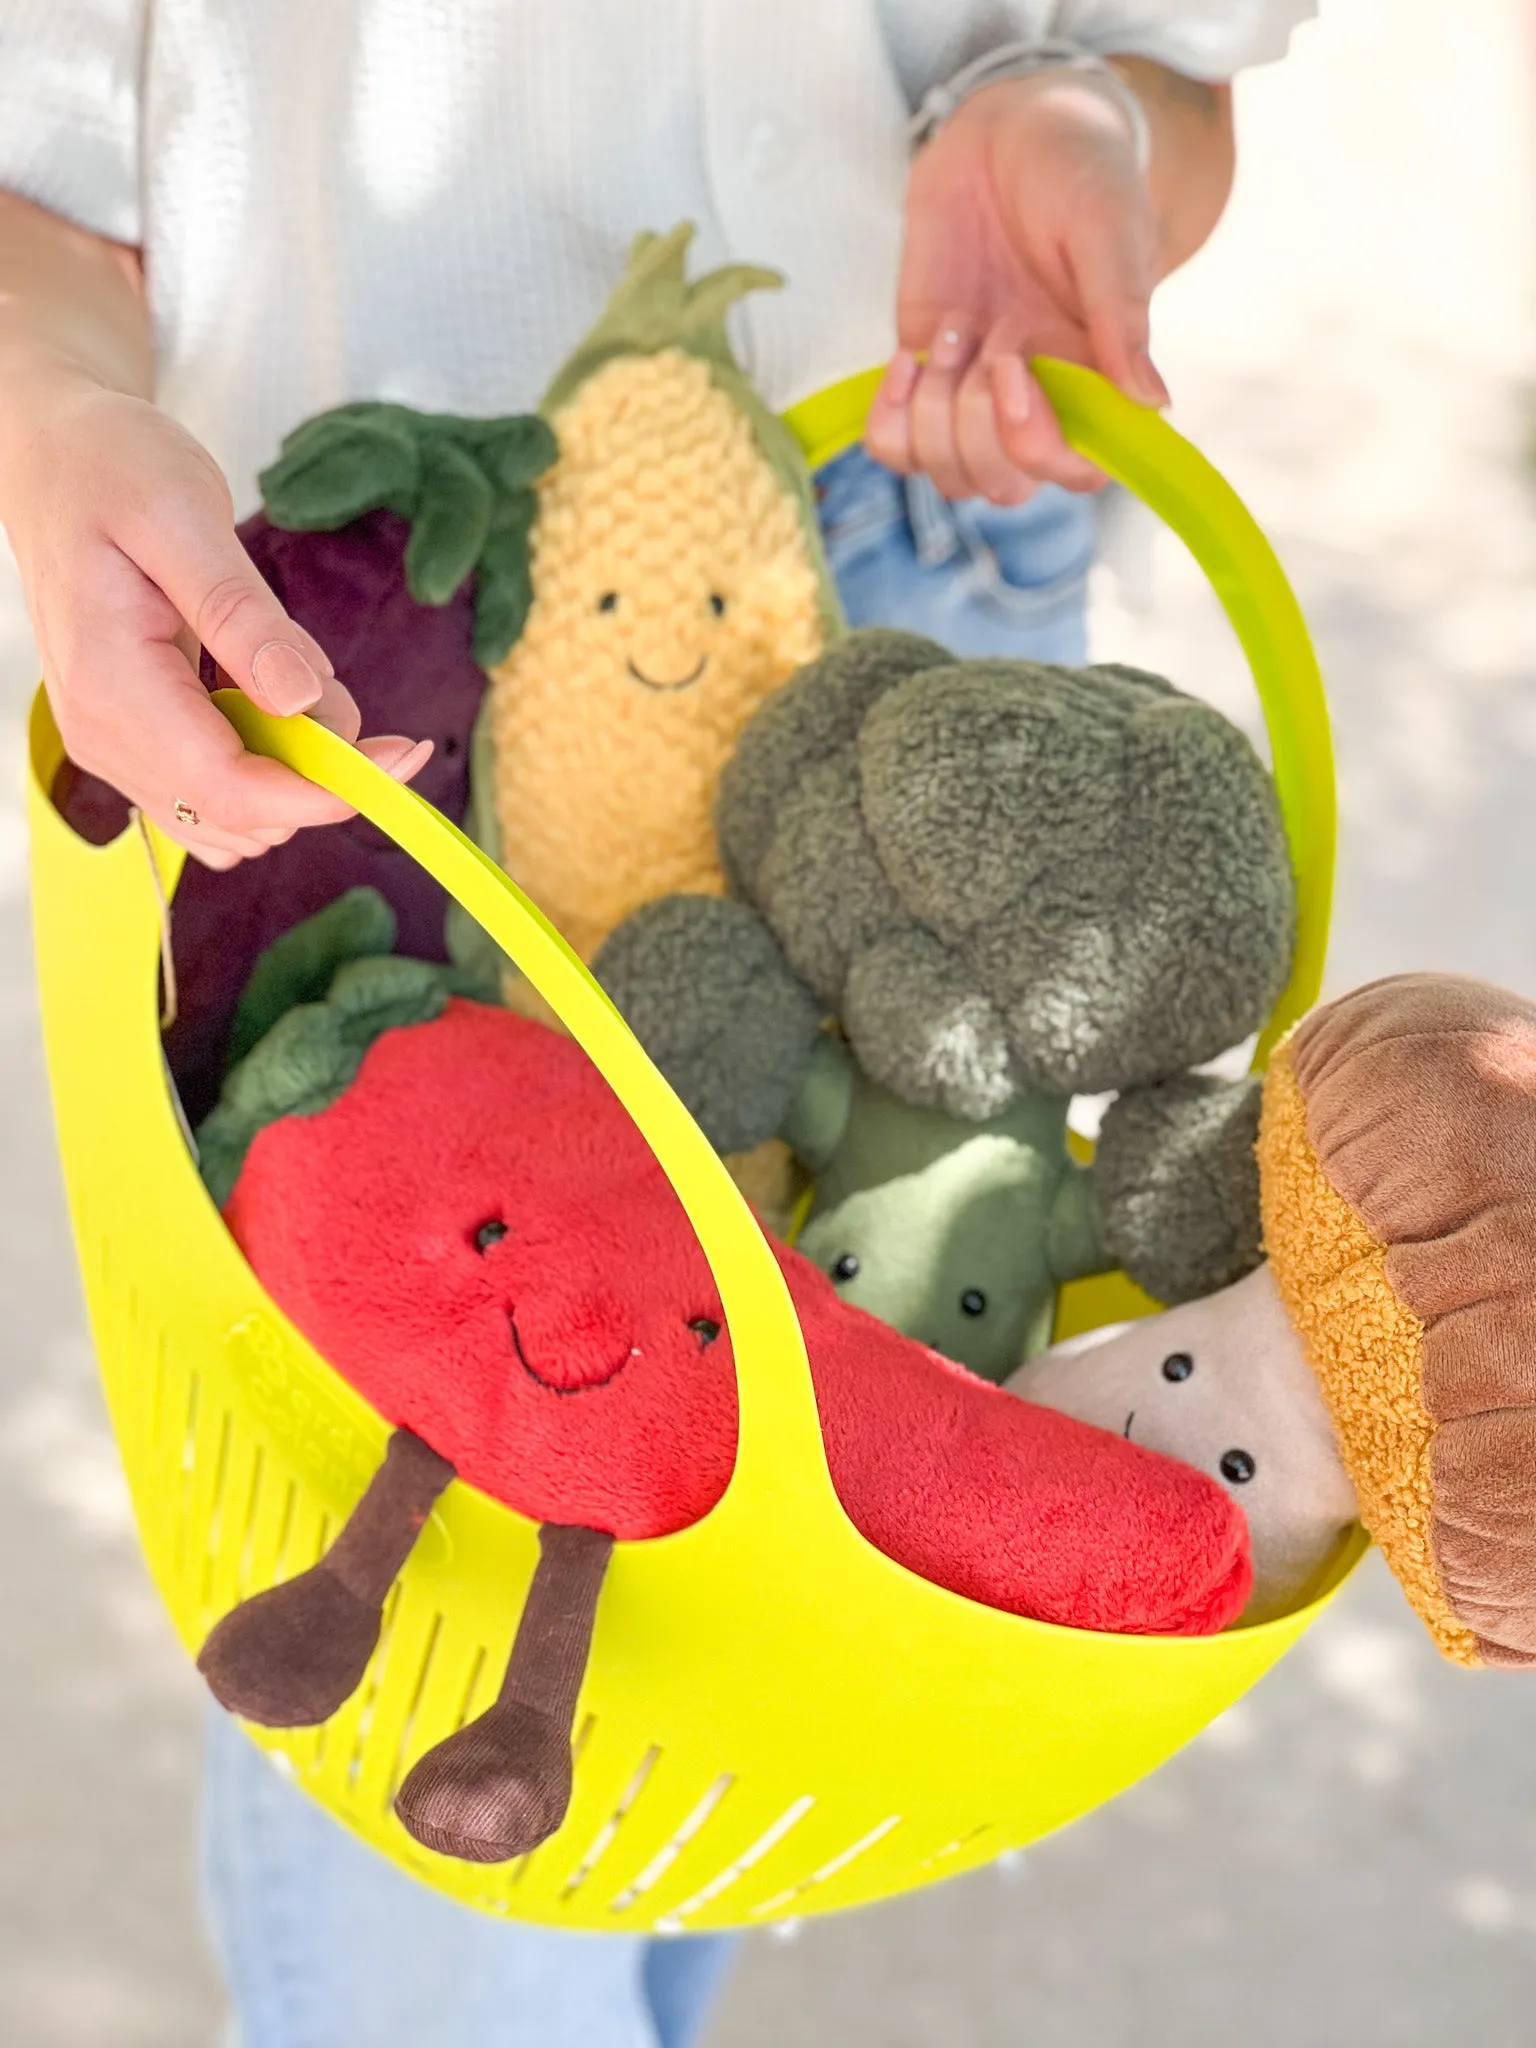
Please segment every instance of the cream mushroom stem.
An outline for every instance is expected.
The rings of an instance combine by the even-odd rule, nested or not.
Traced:
[[[1198,1467],[1229,1490],[1246,1512],[1256,1583],[1242,1622],[1266,1619],[1298,1604],[1358,1514],[1356,1495],[1340,1455],[1328,1408],[1267,1264],[1221,1292],[1132,1323],[1101,1329],[1057,1345],[1028,1362],[1006,1382],[1008,1390]]]

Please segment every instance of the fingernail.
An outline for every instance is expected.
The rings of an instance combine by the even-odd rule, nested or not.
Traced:
[[[401,783],[407,782],[429,759],[433,750],[433,742],[429,740],[411,741],[402,737],[395,742],[399,751],[385,752],[382,745],[373,757],[377,765],[383,768],[390,777]]]
[[[260,646],[253,658],[251,672],[251,692],[266,709],[278,716],[292,716],[311,707],[322,695],[322,680],[302,653],[290,644],[274,640]]]
[[[907,350],[900,350],[892,357],[876,396],[875,404],[900,410],[908,403],[916,387],[919,374],[919,366],[915,355]]]
[[[1016,425],[1024,424],[1030,417],[1031,405],[1028,376],[1021,360],[1013,355],[999,358],[994,368],[993,377],[995,399],[1004,418]]]
[[[1144,403],[1159,408],[1168,405],[1171,401],[1169,392],[1164,381],[1145,351],[1140,351],[1135,360],[1135,381],[1138,395]]]
[[[943,371],[954,369],[960,365],[966,352],[966,336],[960,328],[952,324],[947,324],[937,332],[929,355],[930,366]]]

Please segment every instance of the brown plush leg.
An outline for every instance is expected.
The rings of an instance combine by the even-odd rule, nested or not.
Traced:
[[[326,1719],[355,1692],[378,1639],[384,1601],[434,1504],[454,1474],[453,1466],[403,1428],[393,1434],[383,1463],[328,1553],[313,1568],[242,1603],[214,1627],[199,1656],[198,1664],[220,1704],[245,1719],[271,1727],[315,1726]]]
[[[396,1811],[411,1835],[435,1851],[471,1862],[495,1863],[525,1854],[556,1831],[566,1815],[572,1788],[571,1734],[576,1702],[587,1665],[598,1599],[612,1548],[612,1537],[584,1528],[543,1525],[540,1534],[541,1553],[498,1699],[488,1711],[423,1756],[409,1773],[396,1800]]]

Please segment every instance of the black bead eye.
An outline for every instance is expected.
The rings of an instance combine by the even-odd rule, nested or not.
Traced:
[[[690,1320],[687,1326],[699,1339],[701,1350],[719,1338],[721,1326],[717,1321],[709,1317],[702,1316]]]
[[[961,1293],[959,1306],[967,1317],[978,1317],[985,1313],[987,1302],[986,1294],[979,1289],[971,1288]]]
[[[1220,1470],[1222,1477],[1232,1484],[1245,1484],[1255,1476],[1257,1461],[1245,1450],[1234,1448],[1224,1453],[1220,1461]]]
[[[831,1269],[831,1277],[838,1282],[848,1281],[857,1276],[860,1270],[860,1261],[856,1254],[845,1252],[838,1257]]]
[[[718,593],[712,593],[708,601],[710,610],[715,617],[719,618],[724,614],[726,607],[726,599]]]
[[[616,609],[618,602],[618,593],[610,590],[600,595],[597,604],[597,610],[602,613],[611,613]]]
[[[476,1232],[473,1240],[476,1250],[482,1254],[488,1251],[490,1247],[508,1235],[509,1227],[503,1220],[493,1219],[483,1224]]]
[[[1190,1354],[1183,1352],[1176,1352],[1165,1357],[1161,1367],[1162,1377],[1171,1382],[1182,1382],[1190,1377],[1194,1369],[1194,1361]]]

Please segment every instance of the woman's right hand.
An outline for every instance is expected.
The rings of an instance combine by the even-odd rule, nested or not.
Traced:
[[[200,646],[258,707],[284,717],[305,711],[350,742],[358,741],[360,713],[317,642],[290,619],[236,538],[229,487],[211,455],[148,399],[124,394],[63,363],[48,362],[6,382],[7,430],[0,453],[0,515],[17,561],[42,660],[45,685],[67,753],[77,765],[112,785],[205,864],[223,869],[284,841],[299,827],[335,822],[351,814],[347,807],[278,763],[246,752],[198,678]],[[425,765],[432,743],[392,735],[361,741],[361,750],[401,782]]]

